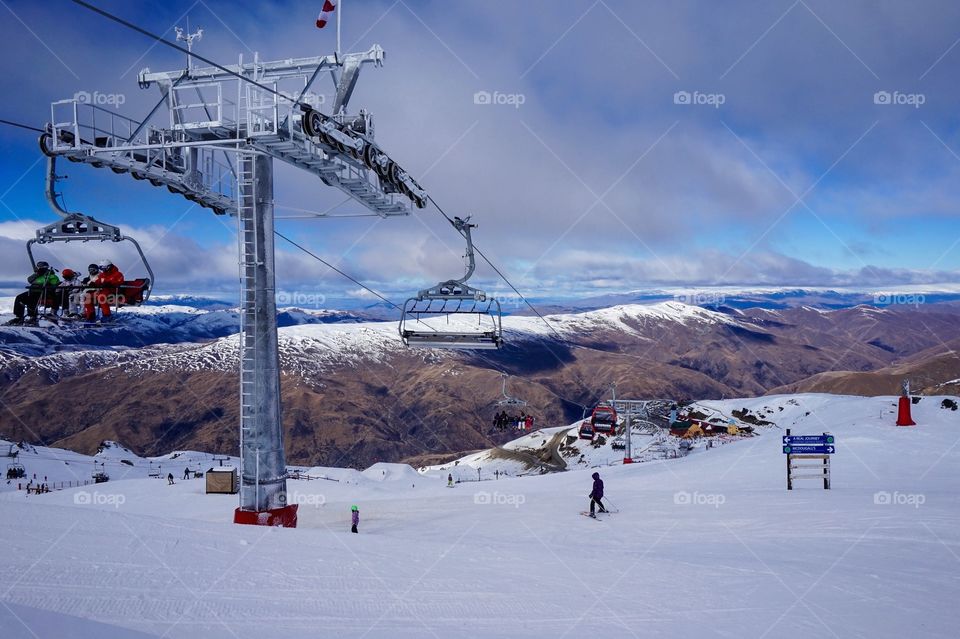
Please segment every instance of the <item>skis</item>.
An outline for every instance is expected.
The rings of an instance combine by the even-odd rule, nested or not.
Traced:
[[[612,514],[619,513],[619,510],[615,509],[608,509],[604,511],[596,511],[597,517],[592,517],[599,519],[601,515],[608,515]],[[589,511],[582,511],[578,514],[589,517],[591,515]]]
[[[594,519],[600,519],[599,515],[603,515],[612,514],[612,511],[600,512],[595,513],[598,516],[591,516],[591,513],[588,511],[582,511],[578,514]]]

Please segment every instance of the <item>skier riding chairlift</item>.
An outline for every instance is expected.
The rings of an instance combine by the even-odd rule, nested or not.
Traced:
[[[31,264],[35,267],[40,263],[35,258],[33,251],[34,244],[46,245],[51,243],[88,242],[128,242],[133,245],[148,276],[116,282],[110,301],[114,309],[126,306],[138,306],[149,299],[155,277],[151,267],[139,244],[134,238],[123,235],[119,228],[99,221],[85,214],[66,210],[58,200],[60,194],[55,191],[56,181],[64,176],[56,176],[56,156],[50,152],[48,147],[51,137],[49,133],[43,133],[40,138],[40,149],[48,157],[45,190],[48,205],[61,220],[36,230],[36,237],[27,241],[26,248]],[[61,291],[61,296],[69,293]]]

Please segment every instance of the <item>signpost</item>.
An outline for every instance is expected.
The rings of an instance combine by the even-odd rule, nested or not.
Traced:
[[[808,454],[833,454],[835,451],[835,447],[831,445],[808,445],[802,444],[800,445],[787,445],[783,446],[783,452],[786,454],[797,454],[801,453]]]
[[[802,444],[815,445],[820,444],[822,445],[835,443],[835,439],[832,435],[825,434],[821,435],[799,435],[797,436],[785,435],[781,438],[784,445],[797,444]]]
[[[819,435],[791,435],[789,428],[782,438],[783,452],[787,457],[787,490],[793,490],[793,479],[823,479],[824,489],[830,489],[830,456],[835,453],[835,437],[827,433]],[[807,470],[816,472],[796,473]]]

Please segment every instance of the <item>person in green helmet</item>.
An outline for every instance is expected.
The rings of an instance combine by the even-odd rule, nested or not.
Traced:
[[[359,508],[354,504],[351,508],[352,514],[352,524],[351,533],[358,533],[359,515]]]
[[[29,286],[28,290],[16,296],[14,304],[14,312],[15,318],[7,324],[12,325],[35,324],[37,320],[37,311],[38,305],[42,304],[51,306],[55,315],[59,306],[56,290],[60,281],[55,272],[46,261],[38,261],[34,268],[34,273],[27,277],[27,281]],[[29,317],[24,319],[25,314]]]

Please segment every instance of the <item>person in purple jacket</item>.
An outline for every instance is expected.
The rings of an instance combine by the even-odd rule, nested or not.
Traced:
[[[600,477],[599,473],[595,472],[592,476],[594,481],[592,490],[589,496],[591,498],[590,505],[590,517],[596,518],[595,511],[595,506],[599,506],[600,512],[605,514],[607,511],[601,501],[604,493],[604,484]]]
[[[353,505],[351,509],[352,513],[352,524],[351,533],[358,533],[359,515],[359,510],[357,506]]]

